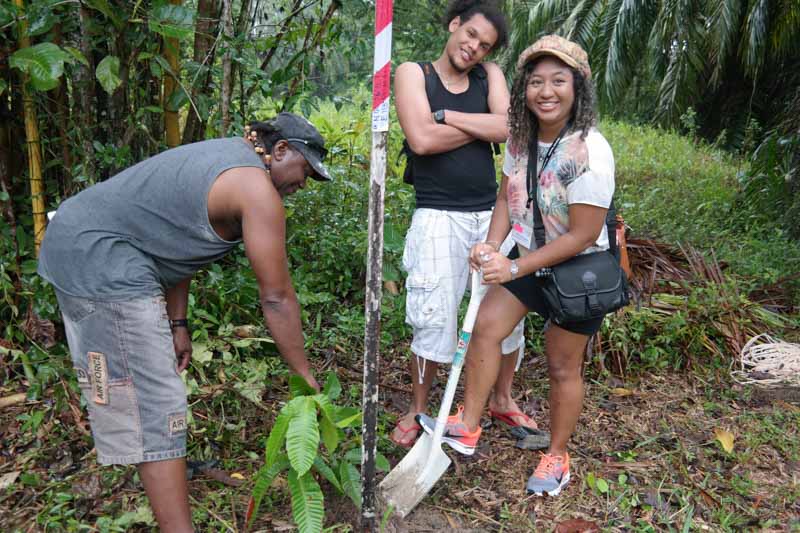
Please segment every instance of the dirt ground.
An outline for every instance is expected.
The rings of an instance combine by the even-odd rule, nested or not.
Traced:
[[[571,445],[571,482],[558,498],[541,499],[525,494],[524,484],[538,462],[538,452],[517,449],[505,426],[486,427],[477,453],[468,459],[451,452],[454,464],[430,494],[406,520],[386,519],[383,530],[397,532],[448,531],[670,531],[800,531],[800,395],[793,391],[764,392],[732,385],[725,370],[702,374],[648,373],[629,379],[601,377],[588,368],[585,407]],[[22,439],[21,426],[32,405],[22,404],[0,410],[0,478],[15,471],[37,476],[38,483],[14,481],[0,492],[0,531],[39,531],[84,530],[103,531],[102,517],[148,511],[133,468],[100,468],[94,460],[84,414],[67,408],[35,439]],[[251,486],[229,487],[204,474],[189,481],[193,507],[203,511],[207,531],[242,531]],[[520,405],[546,429],[548,424],[547,381],[542,358],[532,357],[524,362],[516,381]],[[389,414],[404,412],[410,388],[403,358],[383,358],[381,400]],[[288,531],[293,529],[285,478],[277,479],[251,531]],[[358,531],[359,513],[347,498],[326,491],[326,531]],[[227,457],[225,463],[248,478],[263,462],[263,431],[249,430],[240,434],[249,444],[240,456]],[[379,446],[394,466],[405,453],[383,438]],[[344,387],[360,385],[356,368],[338,368]],[[433,406],[437,404],[446,376],[443,372],[434,390]],[[277,403],[284,395],[273,389],[264,401]],[[152,528],[134,523],[122,530],[148,532]],[[728,433],[734,446],[730,454],[720,446]],[[394,417],[382,418],[382,430],[390,431]],[[254,410],[252,417],[264,426],[265,413]],[[3,396],[12,392],[11,386],[3,386]],[[211,416],[198,409],[195,416]]]

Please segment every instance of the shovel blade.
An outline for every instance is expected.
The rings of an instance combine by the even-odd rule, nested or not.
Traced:
[[[387,507],[391,505],[395,513],[402,518],[412,511],[415,507],[428,493],[449,467],[451,460],[441,448],[441,443],[434,447],[431,435],[424,433],[398,465],[389,473],[379,485],[380,495]]]

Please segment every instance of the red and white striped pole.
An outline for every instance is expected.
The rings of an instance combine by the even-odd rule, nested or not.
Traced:
[[[375,11],[375,41],[373,77],[372,134],[369,204],[368,239],[365,309],[365,350],[364,354],[362,442],[362,531],[376,531],[375,482],[376,430],[377,422],[380,331],[382,284],[383,230],[384,224],[384,199],[389,121],[392,28],[392,0],[377,0]]]

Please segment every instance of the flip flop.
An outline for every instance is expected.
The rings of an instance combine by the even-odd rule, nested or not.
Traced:
[[[401,431],[401,440],[397,440],[393,438],[394,432],[390,436],[390,440],[396,445],[409,450],[413,445],[419,432],[423,429],[416,421],[408,427],[404,427],[400,421],[395,428]],[[406,443],[406,435],[413,431],[417,432]]]
[[[520,411],[510,411],[502,413],[491,410],[489,410],[490,417],[493,419],[500,420],[512,428],[520,427],[526,430],[533,430],[538,429],[538,426],[534,420],[524,413]],[[520,424],[513,419],[516,417],[523,417],[526,423],[526,424]],[[534,426],[530,428],[527,424]]]

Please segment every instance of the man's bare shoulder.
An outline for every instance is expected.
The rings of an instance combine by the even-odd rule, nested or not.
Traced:
[[[271,210],[276,208],[280,210],[281,205],[280,198],[265,169],[256,167],[234,167],[223,172],[219,175],[210,193],[209,201],[215,200],[222,204],[232,207],[241,212],[255,206]]]
[[[496,63],[492,62],[483,62],[482,64],[490,80],[495,76],[499,76],[504,78],[504,74],[502,70]]]
[[[395,74],[395,78],[414,79],[415,77],[422,78],[423,76],[422,68],[418,63],[409,61],[410,62],[405,62],[398,66]]]

